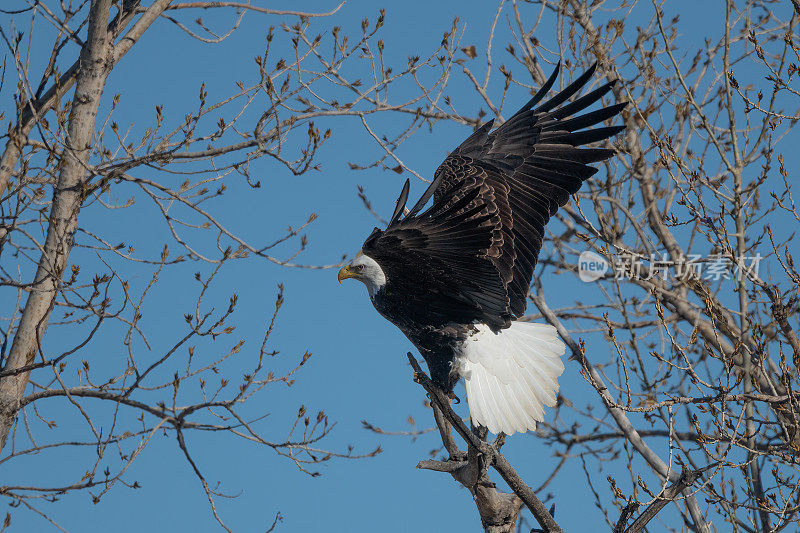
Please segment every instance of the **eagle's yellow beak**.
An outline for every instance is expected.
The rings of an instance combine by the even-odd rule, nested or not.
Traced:
[[[344,279],[356,277],[356,273],[351,270],[349,265],[346,265],[339,270],[338,275],[338,280],[340,284]]]

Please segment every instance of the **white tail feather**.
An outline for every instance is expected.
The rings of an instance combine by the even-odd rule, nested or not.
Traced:
[[[555,407],[558,388],[557,379],[565,369],[560,357],[566,352],[566,347],[557,336],[556,329],[549,325],[524,322],[512,322],[510,327],[494,334],[488,326],[481,324],[475,325],[478,331],[465,341],[462,354],[459,358],[459,374],[464,378],[471,417],[474,423],[481,425],[496,434],[502,432],[508,435],[536,429],[536,422],[544,421],[544,406]]]

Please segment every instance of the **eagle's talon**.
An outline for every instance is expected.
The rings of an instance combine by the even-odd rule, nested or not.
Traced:
[[[460,404],[461,401],[459,397],[454,394],[454,392],[450,392],[448,395],[448,397],[452,400],[454,400],[456,404]]]

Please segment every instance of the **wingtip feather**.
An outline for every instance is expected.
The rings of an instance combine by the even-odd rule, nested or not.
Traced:
[[[407,201],[410,187],[410,182],[407,178],[399,196],[396,204],[395,209],[389,222],[388,226],[392,226],[394,224],[399,220]]]

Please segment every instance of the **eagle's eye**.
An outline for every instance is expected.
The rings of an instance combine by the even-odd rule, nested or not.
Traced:
[[[359,271],[363,270],[364,266],[363,264],[358,264],[360,265],[355,265],[354,268],[355,270]]]

